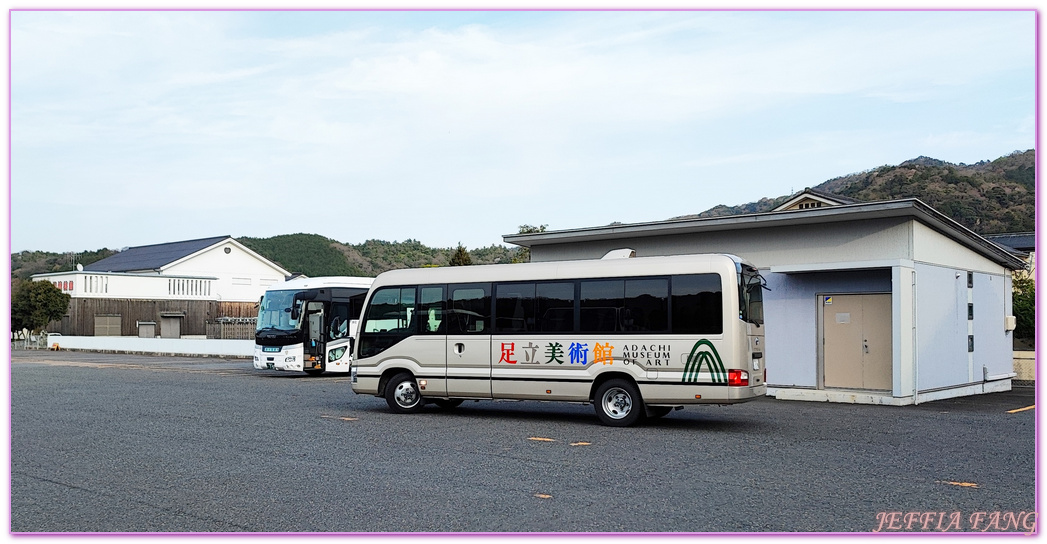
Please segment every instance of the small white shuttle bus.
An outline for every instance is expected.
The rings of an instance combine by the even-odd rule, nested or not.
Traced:
[[[362,314],[351,374],[353,392],[384,397],[393,412],[418,412],[428,401],[446,409],[471,399],[527,399],[592,403],[602,424],[626,427],[646,417],[659,417],[685,405],[742,403],[764,395],[762,300],[763,279],[754,267],[731,255],[672,256],[400,270],[383,273],[375,279]]]
[[[349,372],[353,340],[359,315],[373,278],[353,277],[318,277],[314,278],[298,278],[270,286],[259,302],[253,365],[255,369],[302,371],[312,374],[319,374],[325,371]]]

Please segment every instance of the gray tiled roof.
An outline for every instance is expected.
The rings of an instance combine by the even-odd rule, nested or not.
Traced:
[[[1026,252],[1035,251],[1035,232],[1022,232],[1020,233],[1014,233],[983,235],[986,239],[1004,247]]]
[[[84,266],[84,271],[107,272],[123,272],[147,270],[157,270],[164,266],[230,238],[230,236],[216,237],[143,246],[132,247],[106,258]]]

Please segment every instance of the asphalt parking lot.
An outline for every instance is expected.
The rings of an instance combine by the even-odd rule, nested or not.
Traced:
[[[1033,388],[903,407],[845,405],[764,399],[742,405],[689,408],[631,429],[602,427],[591,406],[537,402],[470,402],[448,412],[432,407],[416,415],[392,415],[382,399],[352,394],[347,376],[320,376],[253,370],[245,360],[34,351],[12,352],[11,385],[11,532],[322,532],[355,533],[389,532],[622,533],[1007,531],[1028,532],[1035,521],[1035,401]]]

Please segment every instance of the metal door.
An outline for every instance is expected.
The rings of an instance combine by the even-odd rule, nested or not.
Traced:
[[[887,390],[892,389],[893,352],[892,345],[891,294],[864,294],[860,295],[822,295],[823,387],[828,388]]]
[[[171,317],[161,316],[161,338],[171,338],[176,339],[181,337],[180,329],[181,327],[181,317]]]

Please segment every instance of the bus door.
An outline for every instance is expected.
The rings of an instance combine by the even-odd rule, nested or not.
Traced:
[[[447,395],[453,397],[492,398],[491,377],[492,364],[491,357],[491,284],[460,284],[449,286],[448,301],[446,349],[447,381]]]
[[[324,323],[325,315],[323,302],[317,301],[308,301],[306,305],[306,313],[304,323],[306,329],[305,333],[304,350],[305,355],[304,368],[308,369],[313,368],[317,369],[322,368],[325,341],[324,334]]]
[[[350,356],[352,352],[353,332],[350,309],[348,301],[336,300],[331,302],[329,311],[327,316],[328,320],[324,353],[325,369],[329,371],[348,372],[350,367]]]
[[[419,290],[419,296],[416,314],[418,322],[418,332],[411,340],[417,348],[419,354],[418,364],[423,367],[423,374],[417,378],[426,382],[423,391],[424,396],[444,397],[447,393],[446,366],[447,323],[445,309],[446,299],[444,286],[423,286]]]

